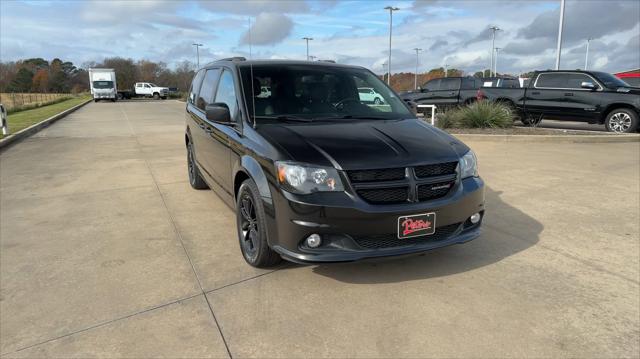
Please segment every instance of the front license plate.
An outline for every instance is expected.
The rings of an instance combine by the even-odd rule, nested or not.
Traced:
[[[402,216],[398,218],[398,238],[401,239],[434,234],[435,230],[435,213],[427,213],[423,214],[419,214],[406,216]]]

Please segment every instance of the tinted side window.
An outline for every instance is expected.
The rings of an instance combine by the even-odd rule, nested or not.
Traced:
[[[192,83],[188,100],[190,104],[195,104],[202,81],[205,72],[204,70],[200,70],[194,77]]]
[[[224,70],[220,79],[218,87],[215,98],[215,103],[223,103],[227,105],[229,109],[232,119],[236,118],[237,104],[236,95],[234,82],[232,73],[228,70]]]
[[[432,80],[426,83],[423,87],[424,88],[430,91],[435,91],[439,90],[440,84],[441,79],[435,79],[437,80]]]
[[[460,87],[460,80],[459,78],[457,79],[442,79],[441,82],[440,86],[440,90],[458,90]]]
[[[573,74],[568,74],[567,87],[568,88],[577,89],[581,89],[581,86],[582,82],[590,82],[597,86],[597,84],[593,79],[586,75],[584,74],[577,73]]]
[[[198,97],[196,104],[197,107],[205,111],[206,105],[213,103],[213,96],[215,87],[219,72],[219,69],[211,69],[207,70],[201,88],[199,92]]]
[[[535,87],[540,88],[568,88],[568,74],[544,73],[540,74],[535,84]]]

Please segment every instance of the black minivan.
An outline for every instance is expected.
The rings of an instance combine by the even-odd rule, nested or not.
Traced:
[[[351,261],[366,258],[414,253],[472,240],[479,235],[484,212],[484,183],[478,175],[475,154],[459,140],[416,118],[403,101],[372,72],[364,68],[325,62],[290,61],[247,61],[243,58],[230,58],[211,63],[199,70],[193,80],[186,107],[186,141],[190,185],[197,189],[211,188],[236,212],[239,243],[243,257],[252,266],[261,267],[275,265],[282,258],[299,263]],[[371,88],[383,98],[379,104],[360,97],[358,88]]]

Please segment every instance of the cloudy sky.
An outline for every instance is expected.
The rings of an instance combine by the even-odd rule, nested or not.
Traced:
[[[264,0],[236,1],[211,0],[207,1],[21,1],[1,0],[0,5],[0,60],[8,61],[31,57],[60,58],[79,64],[114,56],[163,61],[172,66],[183,60],[195,61],[193,42],[202,43],[201,63],[229,56],[249,56],[249,18],[252,23],[253,58],[305,59],[305,35],[314,38],[310,43],[310,54],[319,58],[364,66],[380,73],[387,56],[389,15],[383,8],[388,4],[400,8],[393,16],[392,71],[414,71],[416,47],[424,49],[420,56],[420,70],[426,70],[446,64],[472,73],[489,67],[491,49],[489,26],[496,25],[504,30],[497,33],[496,46],[501,48],[498,63],[498,72],[517,73],[554,67],[560,1],[513,0],[472,1],[440,0],[408,1],[351,1],[311,0],[268,1]],[[612,72],[640,67],[640,0],[566,0],[565,25],[561,68],[570,69],[583,68],[586,38],[593,38],[590,47],[590,68]]]

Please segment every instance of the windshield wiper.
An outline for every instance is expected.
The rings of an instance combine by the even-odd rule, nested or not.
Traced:
[[[295,116],[287,115],[267,116],[262,115],[264,116],[255,116],[255,118],[262,119],[272,119],[284,122],[312,122],[312,120],[310,119]]]

